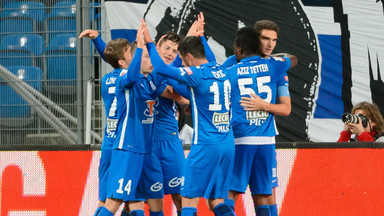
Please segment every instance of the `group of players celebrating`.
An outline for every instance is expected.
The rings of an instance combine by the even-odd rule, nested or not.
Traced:
[[[121,215],[144,216],[144,202],[147,202],[151,216],[163,215],[163,196],[170,193],[178,215],[189,216],[197,215],[197,207],[200,198],[206,198],[209,206],[215,215],[236,215],[234,208],[238,195],[245,192],[248,184],[254,200],[256,216],[278,216],[274,189],[277,185],[275,139],[277,132],[274,115],[289,115],[291,108],[288,86],[287,70],[298,62],[294,56],[282,57],[270,57],[277,41],[278,27],[274,22],[266,20],[256,22],[254,27],[243,27],[238,30],[234,43],[234,55],[229,57],[222,65],[218,64],[204,36],[204,18],[201,12],[183,39],[174,33],[166,33],[155,45],[143,19],[138,29],[135,42],[131,44],[125,39],[116,39],[105,44],[95,30],[84,30],[79,37],[91,37],[101,57],[115,69],[102,78],[102,95],[105,106],[107,121],[101,152],[99,172],[99,207],[94,214],[98,216],[110,216],[117,212],[121,204],[125,202]],[[189,105],[193,123],[193,134],[189,156],[185,159],[182,145],[178,136],[178,127],[176,103]]]

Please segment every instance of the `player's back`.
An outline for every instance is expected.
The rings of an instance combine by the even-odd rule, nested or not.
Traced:
[[[117,113],[116,86],[115,84],[120,70],[115,70],[105,75],[104,75],[101,81],[101,95],[104,102],[104,105],[106,117],[106,124],[104,132],[104,138],[102,148],[112,148],[116,136],[117,117]]]
[[[230,114],[230,96],[231,88],[227,73],[223,72],[221,67],[212,62],[198,67],[183,68],[187,76],[184,75],[186,81],[190,87],[189,88],[191,95],[190,100],[194,131],[192,142],[194,144],[216,144],[233,142],[233,135],[229,124]]]
[[[235,138],[249,136],[275,136],[277,132],[273,114],[263,110],[257,111],[245,111],[243,107],[240,104],[241,97],[250,97],[251,92],[262,98],[266,102],[275,104],[276,102],[277,86],[285,72],[283,69],[282,64],[273,59],[264,59],[257,56],[244,58],[237,64],[227,69],[230,79],[232,87],[232,117],[231,122],[234,132]]]

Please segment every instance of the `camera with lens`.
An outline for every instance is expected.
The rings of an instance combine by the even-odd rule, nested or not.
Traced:
[[[349,123],[358,124],[360,120],[362,121],[362,125],[364,128],[367,127],[367,123],[368,121],[367,117],[361,114],[358,114],[354,115],[350,113],[344,113],[341,118],[344,123]]]

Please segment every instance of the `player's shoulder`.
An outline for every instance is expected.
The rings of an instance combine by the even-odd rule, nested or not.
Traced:
[[[116,71],[118,75],[119,77],[120,75],[120,77],[125,75],[128,71],[128,69],[116,69]]]
[[[269,62],[275,64],[281,64],[285,65],[286,64],[290,64],[290,59],[287,57],[275,57],[277,56],[271,57],[272,56],[268,57]]]

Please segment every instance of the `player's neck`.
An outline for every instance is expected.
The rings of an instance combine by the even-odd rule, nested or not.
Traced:
[[[145,72],[141,71],[139,72],[146,77],[148,76],[149,72]]]
[[[194,63],[194,66],[197,66],[208,63],[208,60],[206,58],[202,58],[200,59],[195,59],[193,63]]]

